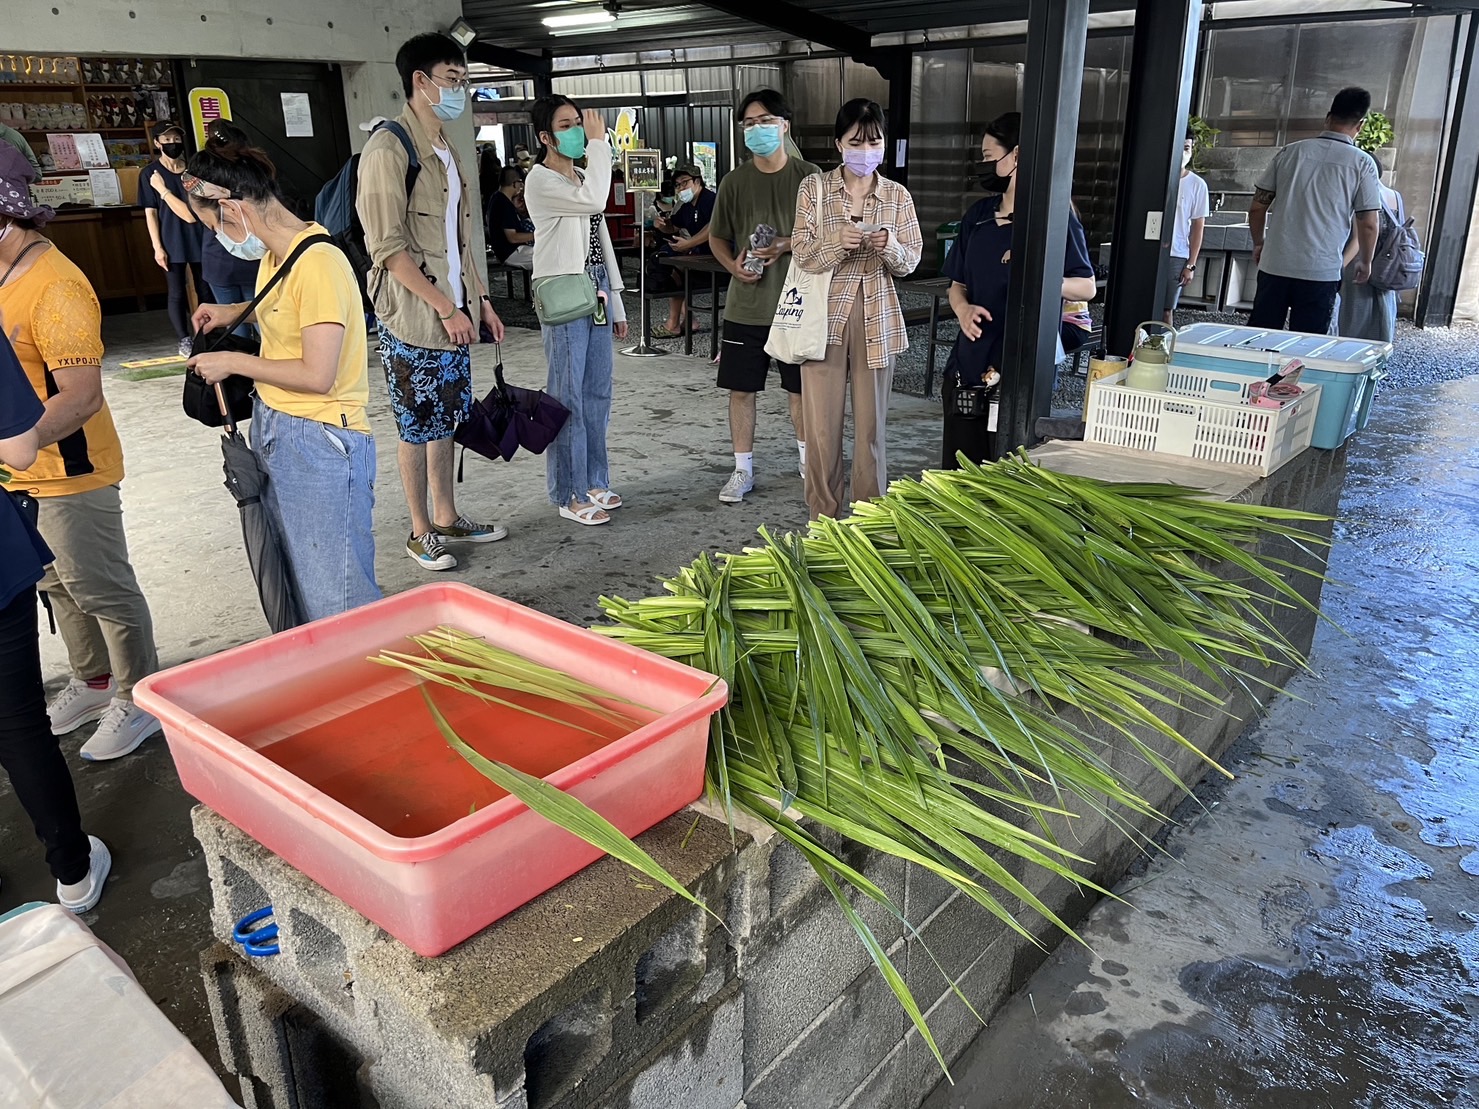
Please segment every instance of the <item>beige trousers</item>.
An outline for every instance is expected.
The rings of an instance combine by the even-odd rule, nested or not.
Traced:
[[[120,698],[130,699],[134,684],[159,668],[151,615],[129,560],[119,487],[113,486],[78,494],[39,498],[39,531],[56,557],[38,587],[49,597],[75,678],[87,680],[111,673],[117,681]]]
[[[823,516],[838,518],[846,502],[843,452],[847,397],[851,393],[854,439],[851,482],[852,501],[876,499],[887,486],[886,441],[886,418],[893,374],[893,363],[883,370],[868,369],[863,295],[859,289],[838,345],[828,345],[825,360],[802,364],[802,403],[807,439],[805,493],[811,520]]]

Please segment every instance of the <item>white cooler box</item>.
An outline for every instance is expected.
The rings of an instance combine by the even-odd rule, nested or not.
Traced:
[[[1176,366],[1263,379],[1289,358],[1299,358],[1304,364],[1301,382],[1321,385],[1321,398],[1311,445],[1323,449],[1339,448],[1353,432],[1367,426],[1377,382],[1385,375],[1392,348],[1390,344],[1357,339],[1200,322],[1179,330],[1173,362]]]
[[[204,1059],[161,1013],[122,962],[78,918],[57,905],[35,903],[0,917],[0,1105],[44,1109],[232,1109],[236,1106]]]

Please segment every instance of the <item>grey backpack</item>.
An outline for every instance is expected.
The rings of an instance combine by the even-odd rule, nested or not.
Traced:
[[[1384,204],[1380,210],[1380,228],[1369,280],[1370,285],[1377,290],[1398,292],[1415,289],[1420,285],[1425,256],[1411,218],[1402,219],[1402,211],[1395,217]]]

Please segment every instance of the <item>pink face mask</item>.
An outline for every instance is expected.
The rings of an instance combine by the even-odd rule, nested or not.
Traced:
[[[843,162],[846,167],[859,177],[865,177],[874,173],[882,164],[884,160],[884,150],[871,148],[851,148],[843,151]]]

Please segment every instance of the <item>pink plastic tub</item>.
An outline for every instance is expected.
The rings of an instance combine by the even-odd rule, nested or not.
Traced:
[[[361,675],[360,661],[384,649],[413,650],[405,638],[447,624],[644,705],[660,715],[620,738],[546,775],[546,780],[577,797],[629,835],[637,835],[696,799],[702,791],[710,717],[727,702],[727,688],[712,676],[460,584],[435,584],[151,676],[136,688],[136,702],[160,719],[184,789],[422,955],[438,955],[595,861],[602,853],[537,816],[509,795],[424,835],[397,836],[260,752],[278,738],[259,726],[279,706],[323,689],[326,702],[343,699],[345,674]],[[235,730],[244,712],[257,718],[247,743],[218,725]],[[374,667],[377,677],[414,685],[414,677]]]

